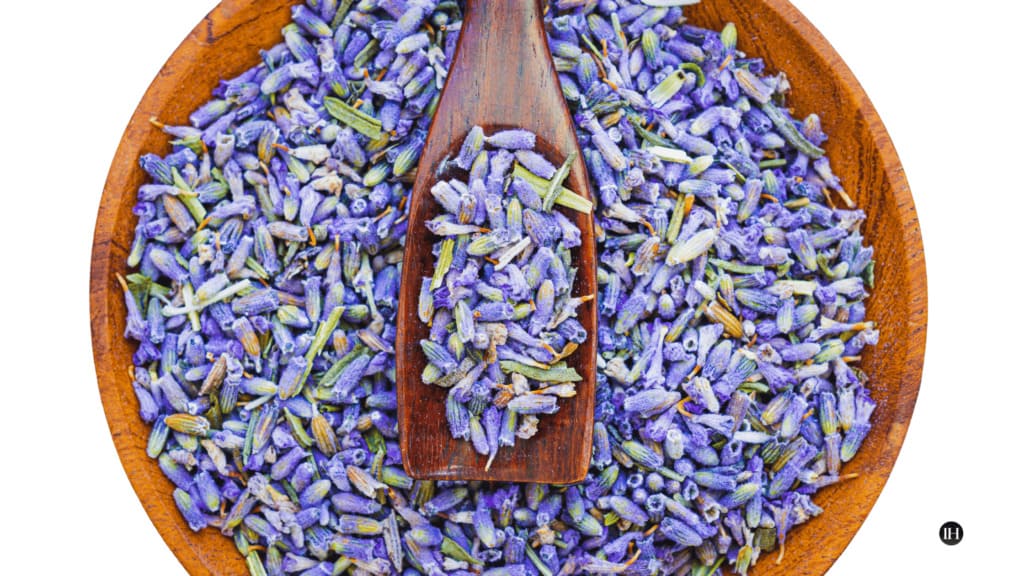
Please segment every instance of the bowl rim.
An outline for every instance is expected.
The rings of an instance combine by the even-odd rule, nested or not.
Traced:
[[[158,492],[155,482],[165,481],[156,465],[132,437],[128,426],[131,420],[139,421],[136,401],[130,389],[120,385],[114,375],[122,368],[110,365],[112,350],[122,336],[114,327],[114,319],[124,314],[121,308],[111,306],[110,294],[117,263],[125,261],[129,249],[113,239],[118,223],[113,219],[125,194],[133,194],[117,171],[118,167],[136,162],[144,151],[128,135],[149,125],[143,111],[156,108],[159,101],[156,87],[179,80],[193,60],[189,48],[210,48],[211,22],[237,20],[237,13],[259,4],[259,0],[222,0],[182,41],[155,76],[129,121],[111,163],[98,210],[91,254],[90,285],[90,323],[97,380],[106,419],[123,469],[148,516],[177,559],[190,574],[213,574],[207,563],[213,559],[197,543],[197,534],[190,532],[172,505],[170,514],[151,500]],[[829,42],[800,11],[786,0],[760,0],[761,7],[782,19],[816,52],[827,61],[840,86],[857,106],[851,111],[863,118],[881,162],[881,170],[890,184],[902,237],[899,249],[907,267],[915,273],[906,275],[910,314],[904,321],[919,342],[900,371],[899,386],[904,393],[901,402],[889,406],[898,425],[889,430],[884,453],[887,457],[881,485],[869,494],[866,504],[856,514],[856,526],[838,547],[829,549],[830,554],[816,564],[824,573],[834,563],[856,535],[880,494],[902,448],[920,387],[925,354],[927,319],[927,287],[925,257],[918,219],[909,187],[896,150],[875,108],[855,76]],[[276,11],[301,0],[273,4],[266,12]],[[760,564],[767,564],[778,552],[760,557]],[[234,557],[240,570],[244,570],[244,560],[235,552]]]

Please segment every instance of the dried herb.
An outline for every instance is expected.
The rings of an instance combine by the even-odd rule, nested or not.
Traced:
[[[252,574],[425,573],[506,575],[631,572],[708,575],[726,567],[745,574],[761,553],[784,548],[788,531],[822,511],[810,498],[821,487],[857,476],[841,471],[866,438],[875,406],[856,361],[880,333],[866,316],[865,301],[874,285],[875,256],[859,231],[864,220],[828,164],[821,118],[795,118],[786,105],[787,80],[736,48],[741,30],[704,30],[682,22],[684,0],[599,2],[552,1],[545,14],[545,26],[594,190],[594,204],[561,186],[558,166],[532,150],[535,138],[521,131],[474,132],[455,161],[471,177],[434,196],[449,216],[433,224],[441,244],[436,274],[425,282],[420,317],[431,324],[427,381],[469,394],[445,403],[449,425],[483,452],[536,431],[541,417],[573,393],[574,373],[563,364],[576,338],[598,338],[597,401],[591,471],[581,486],[489,485],[412,481],[401,470],[394,385],[394,324],[410,181],[462,26],[458,1],[311,1],[296,6],[280,43],[261,52],[262,63],[221,84],[183,127],[153,123],[173,140],[170,154],[139,158],[150,180],[138,190],[135,235],[126,261],[134,272],[123,279],[127,338],[137,342],[131,378],[143,421],[152,425],[146,452],[174,485],[173,499],[192,530],[213,527],[232,537]],[[587,295],[568,294],[572,270],[556,248],[574,235],[552,206],[594,214],[598,239],[599,331],[588,336],[572,329],[571,312]],[[487,379],[510,387],[476,392]]]

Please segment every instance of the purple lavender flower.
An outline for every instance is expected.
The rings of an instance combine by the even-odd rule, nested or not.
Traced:
[[[684,572],[689,562],[749,564],[766,529],[782,543],[793,526],[821,512],[809,495],[841,479],[840,470],[866,440],[875,404],[852,361],[880,337],[863,304],[873,286],[873,252],[858,231],[865,214],[853,208],[821,147],[827,140],[817,115],[798,120],[784,107],[788,83],[765,73],[761,60],[736,53],[736,27],[712,32],[681,23],[681,8],[573,0],[551,2],[545,24],[594,189],[599,259],[598,400],[591,471],[582,487],[486,486],[416,482],[401,473],[392,379],[395,306],[400,273],[396,256],[407,231],[403,200],[461,29],[457,10],[433,0],[383,0],[371,3],[309,2],[295,6],[280,43],[262,52],[262,63],[221,85],[185,126],[158,125],[174,140],[170,154],[139,159],[150,181],[140,187],[134,212],[138,218],[124,282],[126,337],[138,341],[132,386],[144,421],[154,423],[147,452],[176,487],[173,500],[193,530],[214,522],[269,573],[328,574],[343,555],[365,572],[402,572],[411,563],[428,573],[482,574]],[[422,348],[430,363],[424,378],[450,387],[445,409],[451,433],[489,456],[537,432],[538,415],[553,411],[575,390],[560,359],[589,336],[571,314],[583,296],[570,293],[580,232],[560,209],[549,212],[546,181],[557,175],[554,162],[535,151],[536,135],[514,128],[490,133],[474,130],[431,194],[445,215],[429,231],[451,242],[448,270],[425,282],[420,320],[433,323]]]

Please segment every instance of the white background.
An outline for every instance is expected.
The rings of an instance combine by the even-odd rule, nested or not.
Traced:
[[[1019,573],[1021,513],[1018,416],[1021,405],[1021,264],[1018,254],[1022,208],[1020,140],[1022,129],[1019,17],[994,0],[909,2],[871,0],[821,2],[793,0],[838,50],[873,100],[896,145],[914,193],[926,245],[930,300],[927,356],[920,396],[903,450],[889,482],[863,528],[829,574],[833,576],[908,573],[952,574]],[[50,2],[19,0],[0,9],[0,205],[0,500],[5,573],[81,573],[179,575],[185,573],[153,528],[123,473],[103,416],[91,356],[87,292],[92,229],[105,177],[123,128],[152,78],[188,31],[216,4],[213,0]],[[939,526],[948,519],[961,522],[966,536],[959,546],[947,547],[938,540]]]

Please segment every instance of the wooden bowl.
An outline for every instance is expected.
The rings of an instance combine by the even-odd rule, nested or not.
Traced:
[[[846,547],[874,504],[892,468],[904,438],[917,395],[923,362],[927,313],[925,262],[915,208],[896,153],[876,112],[853,75],[821,34],[786,0],[707,0],[686,10],[691,23],[717,29],[730,20],[738,25],[740,50],[764,58],[770,70],[784,70],[794,87],[789,101],[799,117],[816,111],[830,137],[825,146],[835,172],[868,218],[863,233],[876,250],[876,288],[868,303],[868,317],[880,323],[880,343],[865,353],[862,366],[871,379],[872,395],[878,402],[871,431],[856,458],[843,468],[844,473],[857,472],[859,477],[822,490],[814,499],[826,511],[818,518],[791,531],[784,563],[775,565],[776,552],[761,557],[753,574],[823,574]],[[129,480],[159,532],[190,574],[246,574],[246,569],[231,540],[210,529],[194,534],[180,517],[171,497],[173,487],[144,452],[149,428],[141,421],[128,374],[133,348],[123,337],[126,310],[114,274],[124,272],[135,220],[131,212],[137,187],[146,179],[136,160],[142,153],[169,153],[168,138],[147,121],[154,116],[168,123],[186,124],[188,113],[206,101],[219,79],[235,76],[259,61],[258,50],[277,44],[294,0],[225,0],[191,32],[156,77],[130,121],[112,163],[97,218],[92,256],[90,304],[94,354],[100,390],[111,433]]]

